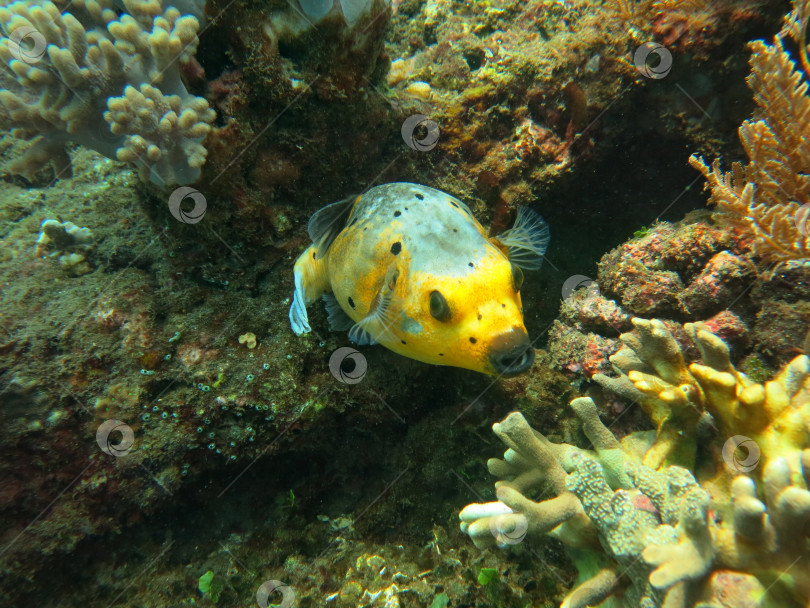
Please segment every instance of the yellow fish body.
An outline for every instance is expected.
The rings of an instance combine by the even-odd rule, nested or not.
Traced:
[[[538,269],[550,237],[545,221],[528,208],[519,208],[515,227],[491,239],[466,205],[448,194],[419,184],[392,183],[371,188],[367,193],[322,208],[309,219],[308,231],[313,244],[301,254],[294,266],[295,292],[289,315],[293,331],[299,335],[310,331],[306,306],[320,297],[325,297],[331,330],[349,329],[349,339],[358,344],[380,344],[399,354],[428,363],[454,366],[491,374],[515,375],[526,371],[534,360],[534,351],[524,325],[520,289],[523,279],[522,269]]]

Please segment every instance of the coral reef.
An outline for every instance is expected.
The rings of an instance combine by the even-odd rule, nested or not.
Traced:
[[[601,421],[591,398],[578,398],[570,403],[593,450],[552,442],[530,427],[522,415],[514,412],[492,429],[508,447],[503,460],[491,459],[487,468],[501,480],[496,483],[497,502],[469,505],[460,513],[461,527],[480,546],[518,544],[527,533],[546,533],[564,542],[580,572],[581,582],[562,601],[563,608],[578,608],[599,603],[612,595],[618,606],[655,607],[725,605],[730,584],[747,598],[734,606],[804,607],[810,592],[809,550],[810,519],[810,359],[802,354],[791,362],[773,379],[763,384],[754,382],[731,366],[727,344],[698,324],[685,325],[702,359],[687,366],[681,347],[663,323],[635,318],[635,331],[620,336],[626,347],[610,359],[622,374],[617,378],[594,376],[600,384],[640,404],[657,428],[633,433],[619,441]],[[710,446],[697,444],[713,423],[716,435]]]
[[[789,35],[798,46],[805,71],[809,67],[805,35],[810,4],[797,0],[783,30],[770,45],[760,40],[751,43],[751,73],[747,80],[757,106],[756,116],[740,125],[739,138],[749,160],[746,164],[734,163],[730,172],[723,172],[717,159],[711,168],[700,158],[694,156],[689,160],[707,179],[712,201],[717,207],[719,219],[740,229],[751,242],[755,254],[767,264],[798,266],[810,260],[810,231],[807,226],[810,211],[810,182],[807,177],[810,167],[810,150],[807,143],[810,135],[810,98],[807,94],[807,74],[802,74],[783,46],[783,37]]]
[[[49,155],[61,170],[28,183],[5,174],[0,182],[0,383],[3,432],[0,436],[0,516],[3,520],[0,574],[7,604],[51,603],[56,592],[65,605],[213,605],[198,592],[199,577],[208,570],[225,583],[218,606],[252,604],[262,580],[279,579],[294,587],[300,606],[384,604],[521,608],[544,605],[571,586],[574,573],[557,545],[542,548],[551,566],[538,573],[534,554],[479,553],[455,528],[456,506],[464,500],[490,501],[492,491],[477,480],[475,434],[517,406],[556,443],[568,422],[558,404],[574,392],[570,378],[551,369],[542,351],[529,375],[500,382],[403,360],[374,348],[361,349],[369,368],[361,384],[346,386],[330,372],[330,355],[345,339],[327,332],[324,311],[312,311],[321,334],[293,340],[286,321],[292,259],[304,246],[306,219],[315,208],[380,182],[405,179],[439,186],[469,201],[477,217],[499,231],[518,202],[545,206],[572,237],[557,241],[604,252],[635,227],[599,214],[623,209],[635,223],[651,221],[637,214],[681,178],[676,169],[685,140],[712,155],[728,153],[720,142],[730,127],[731,107],[748,112],[733,84],[746,67],[726,52],[769,18],[765,12],[739,17],[724,2],[715,13],[726,26],[702,37],[685,9],[676,43],[673,78],[651,82],[631,62],[635,48],[658,35],[645,24],[629,27],[602,1],[349,2],[214,0],[200,2],[54,2],[62,17],[35,0],[23,16],[37,29],[46,16],[56,25],[41,34],[51,43],[40,57],[33,39],[4,30],[12,49],[38,61],[7,70],[1,86],[18,97],[26,79],[52,78],[46,96],[25,98],[27,112],[62,91],[61,77],[82,95],[86,75],[96,87],[48,116],[25,163],[15,159],[26,142],[0,139],[0,155],[32,169]],[[588,359],[567,358],[589,374],[604,373],[633,311],[615,293],[592,299],[576,294],[564,322],[593,334]],[[759,330],[777,358],[791,357],[803,318],[797,306],[770,293]],[[193,181],[208,203],[203,222],[183,225],[172,217],[165,196],[139,184],[138,174],[152,181]],[[539,337],[558,306],[546,281],[527,276],[526,317]],[[402,135],[403,122],[418,114],[439,126],[435,150],[415,150]],[[635,176],[649,176],[661,189],[627,187],[616,166],[580,173],[586,162],[629,158]],[[35,243],[46,219],[71,220],[93,232],[93,243],[62,242],[62,230],[48,223],[54,241]],[[132,65],[111,92],[104,71],[110,45]],[[153,50],[177,51],[177,39],[189,44],[160,78],[137,74],[163,65]],[[681,281],[689,286],[716,253],[739,250],[721,245]],[[201,112],[183,140],[185,106],[194,102]],[[75,254],[89,262],[64,272],[56,257]],[[713,122],[675,88],[676,81],[711,111]],[[99,443],[98,432],[111,424],[130,433]],[[621,182],[612,199],[592,195],[592,187]],[[703,320],[720,329],[740,327],[728,315]],[[680,79],[677,69],[698,63],[707,74]],[[62,171],[64,142],[85,144],[69,148],[74,174]],[[582,240],[586,218],[605,230]],[[160,130],[160,115],[177,118],[177,130]],[[734,572],[713,570],[711,576],[730,587]],[[790,307],[791,331],[773,320],[783,318],[784,306]],[[673,212],[702,203],[685,195]],[[565,263],[596,259],[578,250]],[[576,519],[589,529],[590,516],[582,507]],[[69,122],[76,107],[89,122]],[[84,146],[130,163],[107,161]],[[693,298],[707,303],[713,292],[701,291]],[[571,194],[572,183],[582,184],[584,195]],[[432,454],[414,468],[414,454]],[[651,162],[636,172],[638,158]]]
[[[0,39],[0,56],[6,67],[0,73],[0,126],[18,137],[33,140],[31,147],[8,167],[9,171],[31,173],[56,160],[58,176],[70,167],[64,150],[67,143],[80,143],[107,156],[136,166],[144,179],[160,185],[192,183],[198,178],[207,154],[203,142],[216,115],[205,99],[189,94],[181,79],[181,65],[193,58],[198,42],[199,19],[193,14],[183,14],[173,5],[164,7],[158,0],[131,0],[123,3],[125,10],[110,0],[91,0],[68,3],[64,10],[48,0],[21,0],[5,3],[0,10],[0,19],[5,24]],[[193,3],[179,3],[200,15],[202,7]]]
[[[756,269],[745,246],[734,232],[693,217],[675,224],[661,222],[603,256],[598,265],[598,277],[588,287],[574,290],[562,303],[559,318],[553,322],[549,335],[549,349],[554,367],[590,377],[595,373],[607,373],[611,368],[607,358],[618,350],[618,334],[630,328],[630,316],[657,316],[680,321],[701,321],[710,325],[712,330],[737,349],[748,346],[751,342],[749,327],[758,324],[751,311],[759,305],[750,292],[757,279]],[[768,342],[769,336],[762,335],[763,342]]]
[[[656,39],[670,50],[691,51],[700,57],[714,45],[721,43],[724,30],[745,21],[755,14],[761,3],[756,0],[747,0],[742,2],[698,0],[610,0],[607,4],[618,16],[624,20],[637,32],[653,33]]]

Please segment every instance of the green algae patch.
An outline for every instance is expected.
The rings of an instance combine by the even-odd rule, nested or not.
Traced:
[[[209,570],[199,578],[198,585],[199,591],[204,594],[208,594],[209,598],[215,603],[217,603],[220,595],[224,588],[224,583],[221,578],[217,577],[213,572]]]
[[[439,595],[435,596],[429,608],[447,608],[449,601],[449,596],[445,593],[440,593]]]
[[[479,585],[485,586],[497,579],[498,573],[496,569],[492,568],[484,567],[480,571],[477,578]]]

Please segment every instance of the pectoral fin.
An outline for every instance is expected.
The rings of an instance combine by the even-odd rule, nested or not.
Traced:
[[[507,248],[509,260],[519,267],[526,270],[540,269],[550,238],[550,231],[544,219],[538,214],[527,207],[519,207],[515,223],[512,228],[497,236],[497,240]]]
[[[368,314],[349,330],[349,339],[359,345],[370,345],[379,343],[381,338],[393,339],[391,329],[398,316],[394,311],[399,310],[398,299],[394,291],[399,275],[399,271],[395,263],[391,263],[387,271],[385,281],[374,298]]]

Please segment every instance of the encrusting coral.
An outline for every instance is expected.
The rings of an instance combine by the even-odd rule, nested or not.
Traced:
[[[810,1],[796,1],[783,29],[771,46],[759,40],[752,42],[751,73],[747,80],[758,108],[754,118],[743,123],[739,130],[740,140],[749,159],[748,164],[734,163],[731,172],[723,172],[717,159],[710,168],[701,158],[693,156],[689,162],[706,176],[711,192],[711,200],[717,207],[718,217],[750,234],[755,252],[764,262],[790,266],[802,264],[810,258],[810,233],[808,226],[810,207],[810,98],[807,94],[807,72],[803,76],[783,46],[782,38],[789,35],[799,47],[804,69],[808,68],[805,32],[810,14]]]
[[[135,165],[143,178],[159,185],[194,183],[207,156],[203,142],[216,115],[205,99],[189,94],[180,78],[180,64],[191,59],[196,51],[201,7],[193,3],[179,3],[189,14],[183,14],[173,5],[164,7],[159,0],[124,0],[125,13],[111,0],[78,0],[61,9],[48,0],[21,0],[4,4],[0,10],[0,21],[4,24],[0,36],[0,55],[6,67],[0,74],[0,127],[10,129],[16,137],[35,140],[25,155],[7,168],[13,172],[31,172],[61,158],[59,171],[69,164],[63,148],[69,142],[82,144],[107,156]]]
[[[701,362],[687,364],[680,346],[662,322],[634,318],[634,331],[620,336],[625,347],[610,359],[620,376],[595,375],[596,382],[640,404],[652,420],[656,430],[631,433],[619,441],[601,421],[591,398],[576,398],[571,404],[593,449],[553,443],[529,426],[522,414],[514,412],[492,429],[508,447],[503,460],[491,459],[487,468],[501,480],[496,483],[497,502],[468,505],[460,514],[462,528],[478,546],[517,544],[528,533],[545,533],[563,541],[580,573],[580,584],[565,597],[562,608],[593,606],[691,607],[736,606],[795,608],[807,606],[810,584],[810,357],[799,355],[768,383],[756,384],[732,366],[726,344],[698,323],[684,325],[701,355]],[[698,446],[698,437],[707,437],[712,425],[723,445]]]

